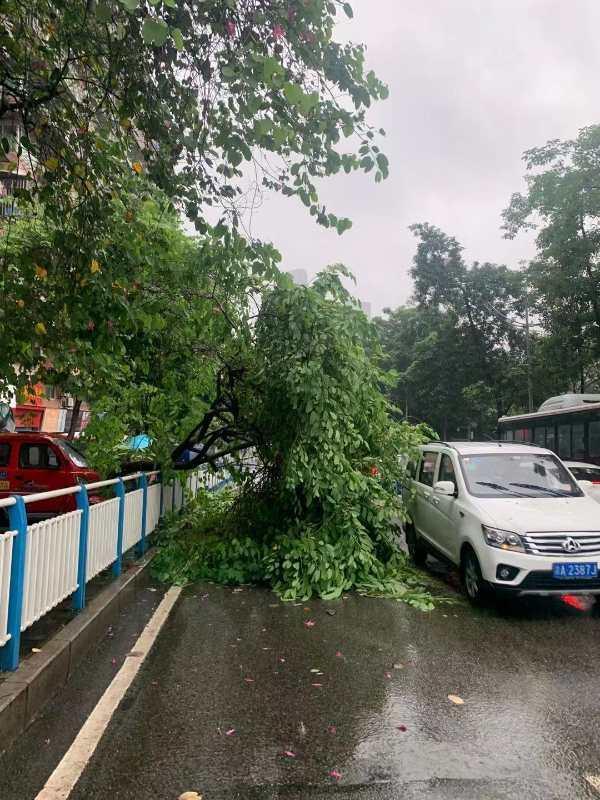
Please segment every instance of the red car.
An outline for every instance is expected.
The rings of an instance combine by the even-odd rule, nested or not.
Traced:
[[[99,474],[88,466],[84,457],[66,441],[48,434],[32,433],[0,433],[0,499],[16,493],[23,495],[54,490],[71,486],[100,480]],[[67,496],[45,500],[26,506],[29,519],[52,516],[76,509],[76,502],[73,494]]]

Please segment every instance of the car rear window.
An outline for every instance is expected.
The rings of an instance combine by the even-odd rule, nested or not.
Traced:
[[[55,469],[59,467],[59,462],[56,454],[52,448],[47,444],[39,443],[41,444],[22,444],[19,456],[19,463],[22,468]]]
[[[6,443],[0,443],[0,467],[7,466],[9,462],[11,449],[10,444]]]

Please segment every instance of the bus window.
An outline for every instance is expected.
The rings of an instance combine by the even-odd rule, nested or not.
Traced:
[[[545,447],[546,441],[545,442],[546,436],[545,434],[547,430],[543,427],[536,427],[534,430],[534,440],[535,444],[541,447]]]
[[[558,425],[558,454],[560,458],[571,458],[571,425]]]
[[[556,443],[555,430],[554,426],[546,428],[546,448],[556,452]]]
[[[502,438],[506,441],[513,441],[514,437],[514,432],[511,430],[505,430],[503,433]]]
[[[515,441],[520,442],[530,442],[532,438],[531,435],[531,429],[527,428],[523,428],[515,431]]]
[[[572,430],[572,449],[571,456],[574,460],[581,461],[585,460],[585,427],[583,423],[573,425]]]
[[[600,457],[600,421],[597,421],[589,423],[589,456],[593,458],[596,457]]]

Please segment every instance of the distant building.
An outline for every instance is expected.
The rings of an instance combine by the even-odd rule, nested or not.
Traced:
[[[296,285],[307,286],[309,282],[308,277],[308,272],[304,269],[299,269],[293,270],[287,273],[292,279]]]

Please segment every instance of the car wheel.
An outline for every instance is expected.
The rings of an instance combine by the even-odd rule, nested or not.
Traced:
[[[480,605],[485,603],[489,597],[489,584],[484,580],[476,554],[473,550],[467,549],[463,556],[461,564],[461,577],[465,592],[469,601],[475,605]]]
[[[405,537],[409,556],[416,566],[424,566],[427,556],[427,550],[422,539],[418,534],[413,524],[408,522],[405,527]]]

